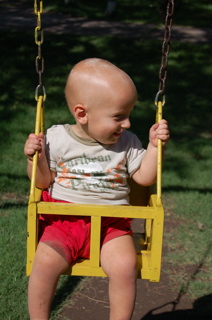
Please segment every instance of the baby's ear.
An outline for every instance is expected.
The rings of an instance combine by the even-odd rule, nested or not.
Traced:
[[[74,109],[74,116],[77,121],[81,124],[82,124],[82,125],[87,123],[87,112],[86,108],[82,105],[79,104],[75,106]]]

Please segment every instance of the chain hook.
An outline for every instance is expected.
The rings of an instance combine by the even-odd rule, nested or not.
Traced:
[[[162,93],[161,89],[160,91],[157,92],[155,99],[155,105],[157,106],[158,105],[159,97]],[[165,94],[163,94],[162,97],[162,106],[166,105],[165,104]]]
[[[35,91],[35,100],[38,101],[39,97],[39,92],[38,94],[40,88],[42,91],[43,101],[47,100],[46,99],[46,91],[44,86],[39,84],[36,88]]]

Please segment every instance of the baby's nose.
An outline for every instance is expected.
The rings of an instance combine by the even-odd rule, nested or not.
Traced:
[[[122,122],[122,123],[121,127],[125,129],[126,129],[130,128],[131,124],[129,118],[128,118],[126,119]]]

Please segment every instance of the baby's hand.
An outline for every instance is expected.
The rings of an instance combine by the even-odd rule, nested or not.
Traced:
[[[25,144],[24,150],[24,154],[30,159],[32,159],[32,158],[36,152],[37,151],[38,151],[39,157],[39,159],[41,159],[45,153],[44,146],[44,134],[40,132],[38,136],[32,133],[32,134],[29,135],[27,140]]]
[[[158,143],[158,139],[160,139],[162,142],[163,147],[168,141],[170,136],[168,125],[168,122],[164,119],[160,121],[160,122],[153,125],[150,130],[149,138],[150,142],[153,146],[157,147]]]

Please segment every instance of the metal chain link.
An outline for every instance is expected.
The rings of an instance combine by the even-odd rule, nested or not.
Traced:
[[[35,100],[38,101],[39,93],[40,90],[43,96],[43,100],[45,101],[46,97],[46,92],[42,82],[42,75],[44,71],[44,59],[42,55],[42,52],[41,47],[43,43],[44,39],[44,33],[42,28],[41,19],[41,15],[43,11],[43,1],[41,0],[34,0],[34,12],[37,17],[37,25],[35,28],[35,42],[38,47],[38,54],[35,59],[35,63],[36,71],[38,74],[38,85],[35,90]]]
[[[170,43],[171,37],[172,25],[174,10],[174,0],[168,0],[166,12],[165,24],[164,37],[162,47],[162,52],[161,65],[159,71],[159,90],[157,94],[156,93],[155,103],[157,104],[160,95],[164,97],[162,99],[164,105],[165,101],[165,90],[167,75],[168,59],[168,55],[170,51]]]

